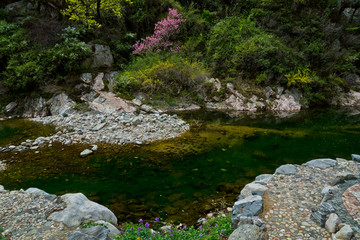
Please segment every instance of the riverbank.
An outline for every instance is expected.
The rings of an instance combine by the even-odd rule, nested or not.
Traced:
[[[100,113],[88,112],[86,113],[75,113],[65,116],[60,115],[44,117],[32,118],[30,120],[41,123],[55,125],[56,127],[56,133],[50,136],[43,137],[39,137],[35,139],[28,139],[17,146],[11,145],[0,148],[0,152],[11,151],[37,150],[40,147],[47,146],[51,147],[53,142],[59,142],[66,145],[74,143],[94,144],[97,143],[116,144],[120,145],[130,143],[134,143],[139,145],[149,142],[177,137],[190,129],[190,125],[176,116],[178,115],[158,114],[137,114],[124,112],[114,113]]]
[[[256,226],[254,232],[267,234],[267,239],[345,239],[360,239],[359,212],[359,192],[360,174],[360,165],[358,156],[353,155],[353,161],[341,159],[316,159],[300,165],[287,164],[278,168],[273,175],[260,175],[251,183],[245,186],[238,197],[238,201],[234,204],[232,216],[232,226],[235,231],[232,236],[240,234],[237,228],[243,228],[247,224],[252,224]],[[355,185],[350,193],[348,189]]]
[[[273,175],[269,174],[259,175],[254,181],[243,188],[233,208],[231,223],[234,232],[228,239],[241,239],[242,234],[237,228],[250,234],[247,239],[343,239],[354,240],[360,237],[359,215],[360,167],[359,156],[354,155],[352,161],[343,159],[316,159],[300,165],[287,164],[278,168]],[[82,224],[91,221],[95,222],[106,216],[107,220],[116,226],[117,222],[110,210],[100,205],[90,201],[82,194],[68,194],[61,196],[51,195],[37,189],[14,191],[7,191],[0,187],[0,225],[4,230],[3,235],[12,239],[64,239],[78,228]],[[73,215],[73,211],[78,212],[82,205],[92,205],[83,216]],[[104,231],[102,227],[97,227],[97,231]],[[75,203],[80,199],[80,203]],[[104,211],[99,216],[99,212]]]

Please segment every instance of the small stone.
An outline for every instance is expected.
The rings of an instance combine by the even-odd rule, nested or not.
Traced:
[[[265,232],[260,228],[258,226],[246,224],[244,225],[242,225],[238,228],[229,236],[229,240],[267,240]]]
[[[335,235],[335,239],[350,240],[354,233],[352,229],[349,225],[345,224]]]
[[[328,219],[325,224],[325,228],[326,228],[328,232],[333,233],[335,233],[340,222],[340,220],[337,214],[333,213],[331,213]]]

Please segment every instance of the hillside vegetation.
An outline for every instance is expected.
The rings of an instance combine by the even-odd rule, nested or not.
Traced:
[[[84,8],[83,12],[69,12],[72,4],[81,4],[74,0],[70,1],[58,0],[47,1],[43,0],[24,1],[33,3],[34,9],[24,9],[15,15],[5,10],[5,5],[15,1],[6,1],[2,3],[0,11],[0,82],[14,92],[29,92],[48,84],[63,85],[68,78],[89,71],[82,62],[92,54],[88,42],[110,45],[115,64],[104,71],[117,70],[123,72],[116,77],[117,84],[116,91],[124,97],[132,97],[134,93],[143,92],[155,99],[178,98],[186,98],[201,103],[211,94],[210,77],[216,77],[223,83],[231,83],[239,90],[244,84],[260,89],[270,86],[296,87],[302,91],[308,104],[315,105],[326,104],[340,92],[345,92],[354,87],[353,77],[360,75],[360,1],[354,0],[214,0],[191,1],[185,0],[143,0],[123,1],[119,6],[110,1],[101,1],[103,5],[94,5],[97,1],[87,0],[94,9]]]

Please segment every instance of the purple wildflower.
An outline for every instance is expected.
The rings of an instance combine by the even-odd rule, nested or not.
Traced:
[[[198,228],[198,229],[202,229],[202,225],[201,224]]]
[[[138,230],[141,230],[141,227],[139,225]]]
[[[139,222],[142,223],[144,221],[141,219],[139,219]]]
[[[135,227],[131,227],[130,230],[133,230],[134,228]]]
[[[199,233],[199,237],[202,237],[204,235],[200,234]]]
[[[172,234],[170,235],[171,239],[174,235]]]
[[[149,227],[149,223],[145,223],[145,228]]]
[[[159,218],[157,217],[156,216],[155,221],[159,221]]]

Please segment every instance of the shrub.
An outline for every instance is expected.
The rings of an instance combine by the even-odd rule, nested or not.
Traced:
[[[4,85],[15,91],[26,90],[30,90],[36,87],[40,84],[51,81],[58,75],[64,75],[79,70],[79,63],[91,54],[91,49],[84,43],[77,39],[81,34],[76,28],[66,28],[61,36],[63,41],[48,49],[41,51],[34,45],[30,43],[27,39],[26,31],[22,28],[15,24],[10,24],[4,21],[0,21],[0,70],[3,70],[1,74]]]
[[[117,76],[117,90],[122,93],[129,95],[129,93],[139,90],[151,93],[155,93],[159,92],[167,94],[174,97],[185,91],[194,93],[200,91],[208,74],[207,72],[201,64],[197,62],[190,62],[176,54],[161,55],[157,54],[147,54],[146,56],[137,58],[128,68],[126,71]]]
[[[300,70],[300,69],[296,72],[298,73],[284,75],[286,76],[288,83],[286,84],[290,87],[291,86],[295,86],[301,88],[302,88],[312,82],[312,79],[310,71],[308,68],[307,68]]]
[[[213,71],[223,77],[234,76],[241,72],[246,77],[254,80],[258,74],[266,73],[269,79],[274,79],[284,73],[291,71],[297,62],[296,56],[296,52],[286,46],[282,42],[279,38],[256,27],[256,23],[248,19],[237,17],[229,17],[215,25],[211,32],[207,47],[207,61]]]

